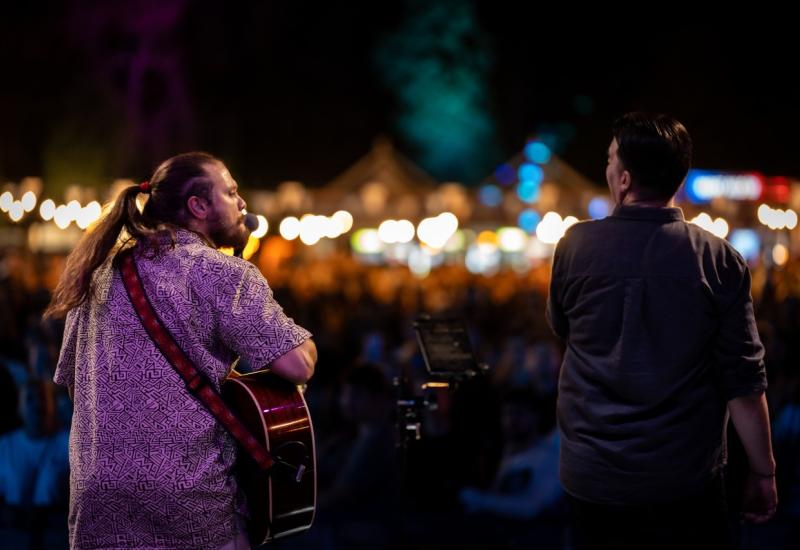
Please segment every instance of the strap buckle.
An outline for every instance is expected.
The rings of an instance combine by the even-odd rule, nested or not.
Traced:
[[[201,387],[207,383],[206,378],[196,369],[191,379],[187,380],[187,387],[192,393],[196,393]]]

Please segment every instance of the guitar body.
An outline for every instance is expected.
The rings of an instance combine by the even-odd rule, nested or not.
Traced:
[[[276,466],[269,475],[259,468],[244,449],[239,449],[237,461],[237,479],[246,496],[250,516],[247,525],[250,542],[255,546],[273,539],[307,530],[313,522],[316,503],[316,458],[313,428],[304,397],[294,384],[266,370],[228,378],[222,386],[222,396],[226,403],[262,446],[276,459],[293,467]]]

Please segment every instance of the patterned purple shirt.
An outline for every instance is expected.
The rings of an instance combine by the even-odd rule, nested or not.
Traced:
[[[236,450],[234,440],[187,390],[184,382],[148,337],[128,298],[119,273],[108,261],[95,272],[96,296],[68,313],[63,343],[54,381],[74,387],[74,413],[70,440],[71,494],[69,525],[72,548],[220,548],[238,534],[237,513],[244,513],[243,501],[232,473]],[[146,291],[158,315],[192,361],[219,388],[238,355],[252,366],[265,366],[312,336],[284,314],[262,274],[250,263],[212,250],[199,235],[180,229],[175,248],[167,246],[157,258],[136,251],[136,261]]]

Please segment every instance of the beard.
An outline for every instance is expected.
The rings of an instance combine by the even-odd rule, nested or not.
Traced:
[[[218,216],[209,221],[209,236],[217,247],[230,247],[236,249],[241,249],[245,247],[248,241],[251,232],[245,225],[243,216],[238,218],[233,221],[224,221]]]

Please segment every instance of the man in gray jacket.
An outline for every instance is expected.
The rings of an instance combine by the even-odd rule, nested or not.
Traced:
[[[608,153],[607,180],[616,208],[608,218],[573,225],[558,245],[555,253],[547,315],[554,332],[567,344],[559,382],[558,419],[561,432],[561,480],[571,505],[578,547],[650,548],[702,543],[710,547],[725,547],[728,535],[721,469],[725,461],[725,430],[729,415],[744,445],[751,466],[744,499],[745,517],[758,523],[770,519],[776,508],[775,465],[771,449],[762,345],[757,332],[750,292],[750,275],[744,260],[729,243],[684,220],[682,211],[670,205],[691,164],[692,142],[683,124],[667,116],[630,113],[616,121]]]

